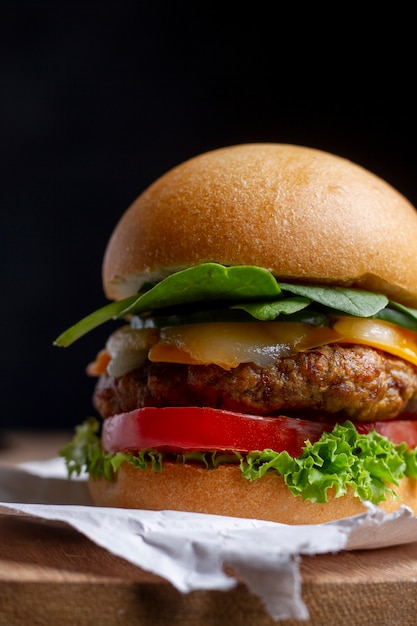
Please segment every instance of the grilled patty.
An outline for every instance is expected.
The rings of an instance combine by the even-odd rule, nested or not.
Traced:
[[[118,378],[112,378],[106,374],[100,377],[96,386],[93,399],[94,405],[103,418],[147,406],[205,406],[261,415],[273,415],[282,414],[314,419],[333,417],[364,421],[375,421],[393,418],[406,409],[408,404],[417,402],[417,368],[401,359],[375,349],[361,345],[345,346],[331,344],[277,360],[272,367],[264,368],[248,363],[227,371],[216,365],[189,365],[146,362],[142,368],[130,372]]]

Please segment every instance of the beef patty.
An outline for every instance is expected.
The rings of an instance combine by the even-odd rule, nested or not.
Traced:
[[[189,365],[146,362],[142,368],[130,372],[118,378],[112,378],[106,374],[100,377],[95,389],[93,401],[95,407],[103,418],[147,406],[205,406],[261,415],[274,415],[281,414],[315,418],[333,417],[364,421],[375,421],[393,418],[406,409],[408,403],[417,401],[417,368],[407,362],[376,349],[360,345],[346,346],[331,344],[287,357],[278,359],[272,367],[263,368],[249,362],[227,371],[216,365]]]

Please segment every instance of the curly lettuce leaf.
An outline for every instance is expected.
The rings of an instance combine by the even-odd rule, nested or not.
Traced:
[[[223,463],[238,463],[242,456],[237,452],[228,453],[219,451],[213,452],[205,452],[195,451],[179,453],[165,453],[152,449],[144,449],[134,453],[128,452],[107,453],[102,450],[99,433],[100,429],[100,422],[92,416],[76,427],[73,438],[59,452],[60,456],[64,458],[69,477],[87,472],[90,476],[98,478],[103,477],[108,480],[113,480],[116,472],[122,463],[127,462],[139,469],[146,469],[149,463],[154,471],[162,471],[162,462],[168,456],[180,463],[201,463],[208,469],[214,469]]]
[[[315,444],[307,443],[300,457],[292,458],[286,452],[278,453],[268,450],[260,452],[251,452],[241,464],[243,473],[248,479],[253,480],[262,476],[269,470],[274,469],[283,477],[289,489],[294,495],[313,502],[327,502],[327,491],[334,488],[335,497],[343,496],[350,487],[360,500],[368,500],[376,504],[386,499],[388,493],[395,498],[395,490],[392,486],[398,485],[400,480],[407,475],[415,476],[417,470],[416,451],[407,450],[405,443],[396,445],[375,431],[365,434],[359,434],[351,422],[346,422],[335,426],[332,432],[325,432]]]
[[[186,452],[182,454],[169,454],[149,449],[133,452],[110,454],[102,451],[99,436],[99,422],[92,418],[76,428],[74,439],[59,452],[65,459],[69,475],[76,474],[86,471],[93,477],[103,477],[111,481],[121,463],[126,462],[139,469],[144,469],[150,465],[154,471],[163,471],[162,463],[165,458],[181,463],[189,462],[202,464],[209,470],[223,463],[238,463],[243,476],[251,481],[261,478],[268,472],[277,472],[284,480],[293,495],[314,502],[327,502],[328,490],[333,489],[335,497],[342,497],[350,487],[357,498],[377,504],[386,499],[388,494],[395,498],[395,487],[404,476],[417,477],[417,449],[409,450],[404,444],[394,444],[374,430],[367,434],[359,434],[351,422],[336,425],[332,432],[325,432],[318,441],[312,444],[307,441],[301,455],[295,459],[286,452],[276,452],[271,450],[253,451],[246,454],[218,452]]]

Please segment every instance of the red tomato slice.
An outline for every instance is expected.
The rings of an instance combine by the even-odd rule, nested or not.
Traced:
[[[112,452],[152,448],[194,451],[211,451],[218,450],[247,452],[253,450],[273,449],[278,452],[286,449],[292,456],[299,456],[307,439],[313,442],[320,438],[322,431],[332,429],[332,425],[316,422],[284,417],[264,417],[231,412],[210,408],[188,407],[173,407],[159,408],[148,407],[104,419],[102,435],[102,446],[105,451]]]
[[[405,442],[410,449],[417,447],[417,420],[404,420],[396,419],[398,420],[363,423],[355,423],[356,430],[360,433],[366,433],[374,428],[378,433],[397,444]]]
[[[188,407],[171,407],[161,408],[147,407],[105,419],[103,424],[102,443],[104,451],[114,453],[119,451],[138,450],[148,448],[154,448],[177,451],[231,451],[248,452],[254,450],[272,449],[278,452],[285,450],[293,457],[299,456],[307,439],[313,443],[318,440],[324,431],[333,429],[334,423],[312,421],[280,416],[276,417],[264,417],[232,412],[210,408]],[[381,434],[396,443],[406,442],[409,448],[417,447],[417,421],[407,420],[396,420],[381,422],[356,423],[357,432],[366,433],[375,428]]]

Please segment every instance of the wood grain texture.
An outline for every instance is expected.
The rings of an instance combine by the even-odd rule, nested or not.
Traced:
[[[0,626],[40,626],[50,624],[90,626],[95,623],[105,626],[122,623],[143,626],[188,625],[192,626],[225,624],[231,626],[255,623],[259,626],[269,626],[275,623],[264,610],[260,601],[241,583],[231,591],[198,591],[182,595],[166,581],[134,566],[99,547],[66,524],[31,517],[3,509],[0,514]],[[352,624],[364,626],[415,626],[417,607],[417,543],[380,550],[351,552],[303,558],[301,564],[303,598],[310,612],[310,621],[285,620],[278,623],[283,626],[342,626]]]

